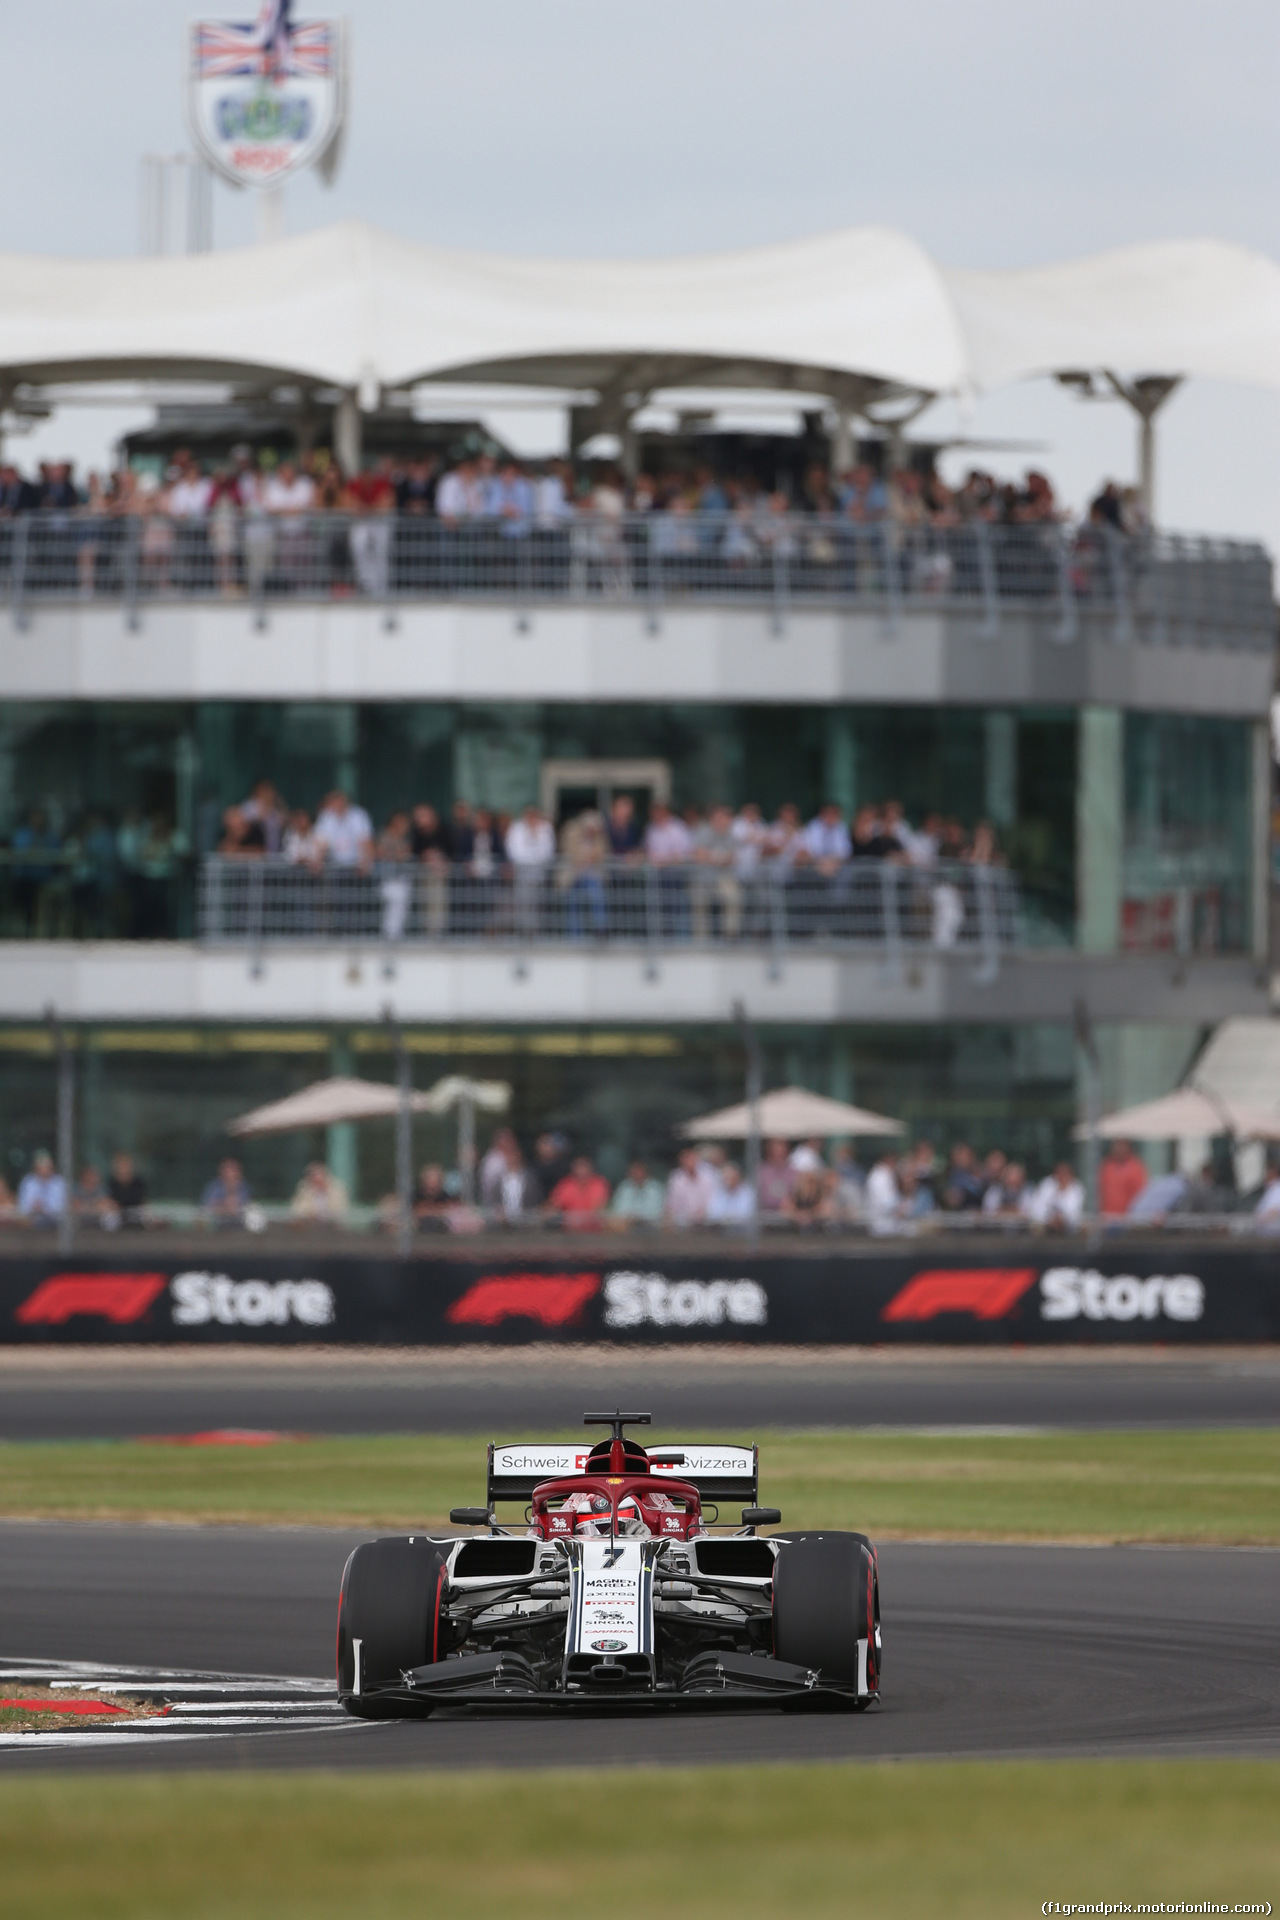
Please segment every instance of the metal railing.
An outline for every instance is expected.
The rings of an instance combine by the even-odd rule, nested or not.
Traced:
[[[261,611],[280,601],[366,601],[392,611],[400,602],[494,600],[530,607],[550,603],[610,602],[644,607],[656,618],[667,603],[703,599],[769,608],[776,625],[793,606],[864,606],[880,610],[892,624],[907,607],[959,610],[979,616],[984,633],[995,634],[1005,608],[1032,607],[1052,616],[1055,640],[1074,640],[1082,613],[1104,617],[1112,638],[1267,647],[1273,642],[1275,621],[1269,556],[1260,545],[1167,535],[1128,537],[1100,527],[963,525],[904,528],[890,521],[860,523],[841,516],[750,511],[630,513],[614,518],[582,510],[546,526],[533,520],[477,520],[453,525],[429,515],[219,514],[189,520],[150,513],[116,516],[82,511],[25,513],[0,522],[0,593],[20,627],[38,604],[70,600],[117,603],[132,620],[144,604],[178,600],[247,601]]]
[[[278,857],[211,856],[200,863],[198,937],[210,946],[309,943],[501,942],[514,947],[565,943],[660,948],[684,943],[782,948],[818,943],[876,948],[892,959],[910,949],[963,950],[994,966],[1001,952],[1023,943],[1017,878],[1003,868],[954,863],[914,869],[879,860],[855,859],[826,872],[814,866],[766,867],[748,875],[709,865],[605,863],[597,866],[503,866],[479,873],[470,865],[377,864],[369,868],[298,866]]]

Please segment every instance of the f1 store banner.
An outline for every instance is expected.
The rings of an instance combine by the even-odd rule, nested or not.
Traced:
[[[737,1256],[730,1251],[664,1260],[658,1248],[644,1265],[606,1260],[600,1247],[563,1246],[561,1259],[513,1260],[499,1252],[468,1259],[324,1257],[209,1251],[202,1262],[0,1258],[0,1341],[8,1344],[63,1342],[414,1344],[573,1342],[848,1344],[988,1344],[1255,1342],[1280,1340],[1280,1260],[1274,1252],[1155,1244],[1086,1257],[1064,1249],[995,1265],[943,1255]]]

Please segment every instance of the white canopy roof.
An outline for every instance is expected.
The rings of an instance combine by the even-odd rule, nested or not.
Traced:
[[[1187,1086],[1160,1098],[1105,1116],[1097,1123],[1096,1134],[1102,1139],[1172,1140],[1214,1137],[1228,1132],[1238,1138],[1280,1139],[1280,1116],[1257,1107]],[[1092,1131],[1087,1124],[1074,1128],[1074,1138],[1087,1139]]]
[[[576,388],[751,387],[815,392],[856,403],[865,383],[927,393],[987,387],[1037,372],[1111,366],[1129,372],[1212,376],[1280,388],[1280,265],[1240,247],[1205,240],[1138,246],[1059,266],[1016,272],[965,272],[939,267],[911,238],[880,227],[850,229],[786,244],[703,256],[639,261],[545,260],[472,254],[426,246],[350,221],[255,249],[160,259],[92,260],[0,254],[0,383],[144,377],[238,379],[255,374],[359,391],[444,379]]]

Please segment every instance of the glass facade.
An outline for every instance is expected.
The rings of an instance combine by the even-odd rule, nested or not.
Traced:
[[[790,799],[808,816],[828,797],[848,813],[865,802],[900,798],[911,820],[937,810],[967,826],[990,818],[1020,882],[1031,941],[1071,941],[1077,920],[1076,795],[1081,725],[1072,708],[571,704],[481,703],[398,702],[9,703],[0,707],[0,937],[187,937],[192,933],[193,862],[217,844],[223,811],[266,774],[291,804],[313,811],[328,788],[341,784],[382,822],[393,809],[425,799],[444,811],[457,796],[506,814],[537,798],[547,763],[642,760],[666,767],[675,804],[758,801],[768,815]],[[1205,951],[1241,951],[1249,940],[1251,722],[1128,712],[1121,717],[1123,794],[1114,798],[1123,838],[1119,945]]]
[[[233,1116],[339,1070],[386,1081],[394,1076],[386,1034],[378,1029],[186,1027],[86,1028],[76,1034],[76,1158],[104,1169],[112,1151],[132,1152],[159,1200],[195,1201],[225,1152],[236,1151],[260,1199],[286,1202],[307,1161],[337,1149],[320,1131],[232,1144],[224,1129]],[[929,1138],[941,1150],[963,1137],[982,1152],[997,1145],[1043,1172],[1068,1145],[1075,1112],[1073,1041],[1067,1024],[934,1027],[762,1027],[765,1085],[800,1084],[899,1118],[914,1139]],[[544,1129],[561,1129],[615,1181],[637,1152],[664,1170],[673,1162],[679,1122],[743,1098],[744,1065],[740,1039],[730,1026],[655,1030],[547,1029],[410,1030],[406,1036],[416,1088],[458,1071],[512,1083],[512,1122],[527,1146]],[[13,1187],[37,1147],[52,1145],[55,1124],[55,1065],[48,1035],[42,1028],[0,1028],[0,1169]],[[342,1143],[361,1201],[375,1201],[394,1184],[394,1127],[387,1121],[352,1128]],[[453,1163],[453,1122],[421,1117],[415,1121],[414,1160]],[[496,1122],[478,1121],[481,1146]]]
[[[935,810],[971,826],[983,817],[993,820],[1049,937],[1068,938],[1072,915],[1075,721],[1071,711],[935,708],[495,703],[254,703],[139,704],[67,702],[0,706],[0,880],[0,937],[107,937],[161,931],[189,935],[191,860],[216,845],[223,810],[266,774],[291,803],[313,811],[329,787],[343,785],[381,821],[394,809],[423,799],[445,810],[457,796],[505,813],[537,799],[545,763],[644,758],[667,766],[675,804],[757,801],[768,815],[790,799],[808,816],[828,797],[849,812],[862,803],[897,797],[913,820]],[[29,839],[34,819],[38,847],[16,859],[13,838]]]
[[[1248,723],[1215,718],[1133,713],[1124,718],[1124,831],[1121,939],[1125,946],[1147,949],[1163,947],[1189,952],[1240,951],[1249,943],[1251,852],[1251,772]]]

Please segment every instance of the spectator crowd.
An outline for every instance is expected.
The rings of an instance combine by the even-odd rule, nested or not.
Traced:
[[[44,463],[34,478],[0,465],[0,527],[38,511],[41,531],[23,560],[28,586],[62,592],[214,592],[227,596],[308,591],[369,596],[480,585],[624,594],[651,586],[650,566],[664,566],[674,584],[768,573],[780,560],[816,584],[883,587],[874,552],[900,556],[899,587],[917,592],[978,591],[977,562],[944,536],[979,527],[1034,531],[1070,524],[1047,476],[1033,469],[1016,483],[975,468],[953,489],[933,470],[904,465],[886,475],[863,463],[841,472],[813,464],[797,493],[703,467],[626,478],[614,469],[557,459],[534,463],[482,452],[448,464],[435,458],[383,458],[367,469],[345,474],[327,448],[294,458],[244,445],[206,469],[188,449],[179,449],[159,475],[126,467],[79,485],[69,462]],[[1076,586],[1088,591],[1098,537],[1147,531],[1137,491],[1108,481],[1089,506],[1076,540]],[[12,562],[12,543],[0,538],[0,570]],[[1040,591],[1033,569],[1021,581],[1022,591]],[[136,544],[121,538],[125,522],[137,527]],[[645,540],[635,534],[652,517]]]
[[[513,1128],[501,1126],[467,1179],[435,1162],[422,1168],[411,1199],[414,1224],[423,1234],[550,1226],[570,1232],[725,1229],[853,1230],[883,1237],[918,1232],[923,1225],[1075,1232],[1088,1221],[1085,1188],[1070,1160],[1061,1160],[1039,1179],[998,1148],[981,1157],[963,1140],[942,1156],[929,1139],[882,1153],[865,1169],[848,1144],[767,1139],[752,1183],[742,1165],[719,1144],[685,1145],[665,1174],[636,1157],[615,1187],[559,1130],[544,1131],[527,1154]],[[1240,1197],[1209,1161],[1193,1177],[1176,1171],[1152,1177],[1129,1141],[1112,1142],[1098,1170],[1098,1215],[1104,1225],[1125,1220],[1154,1227],[1176,1218],[1251,1212],[1260,1230],[1280,1233],[1280,1166],[1270,1165],[1259,1193]],[[80,1170],[69,1197],[76,1223],[111,1231],[160,1225],[162,1216],[149,1205],[147,1185],[128,1153],[114,1154],[106,1181],[92,1164]],[[32,1227],[55,1227],[69,1206],[66,1183],[46,1150],[38,1150],[15,1196],[0,1179],[0,1219]],[[208,1227],[264,1230],[270,1221],[237,1160],[227,1156],[200,1195],[199,1214]],[[341,1228],[353,1224],[351,1199],[342,1180],[320,1161],[309,1163],[286,1210],[290,1223],[301,1228]],[[382,1199],[377,1219],[388,1231],[398,1226],[400,1202],[394,1193]]]

